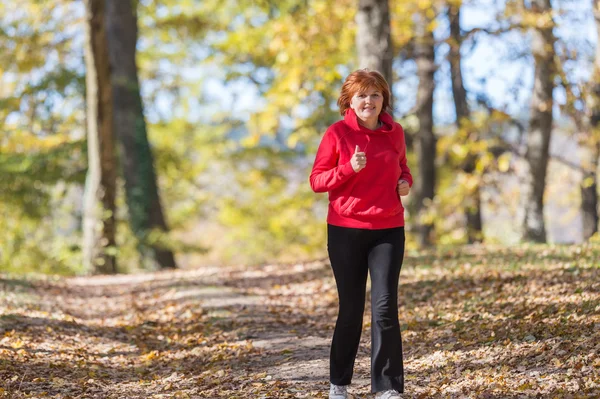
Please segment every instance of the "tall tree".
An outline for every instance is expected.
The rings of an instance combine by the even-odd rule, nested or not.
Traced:
[[[583,178],[580,186],[581,198],[581,207],[583,219],[583,238],[586,240],[593,236],[598,230],[599,217],[598,210],[598,181],[597,172],[600,160],[600,43],[600,3],[596,0],[592,0],[595,25],[597,36],[597,40],[592,78],[589,89],[589,96],[588,100],[589,106],[590,118],[589,134],[586,134],[580,142],[583,172]]]
[[[451,4],[448,8],[448,15],[450,26],[450,47],[448,57],[450,65],[452,89],[456,113],[456,124],[459,134],[464,134],[463,130],[468,126],[471,115],[467,99],[467,93],[463,81],[462,68],[461,45],[463,41],[460,24],[460,5],[456,4]],[[475,185],[475,187],[470,191],[465,205],[465,209],[467,230],[468,243],[480,242],[483,238],[482,233],[481,199],[479,185]],[[461,166],[462,171],[467,174],[471,174],[475,171],[476,159],[475,154],[469,153],[466,156]]]
[[[88,169],[84,197],[84,217],[83,226],[84,232],[83,259],[86,269],[98,273],[116,273],[116,257],[111,249],[115,247],[115,235],[116,231],[115,210],[117,166],[115,155],[115,147],[113,129],[112,89],[110,79],[110,69],[106,33],[105,0],[86,0],[86,29],[85,52],[86,74],[87,124],[88,152]]]
[[[433,221],[428,212],[431,205],[435,192],[436,175],[435,170],[436,144],[436,138],[433,131],[433,97],[435,86],[434,76],[436,69],[434,36],[431,27],[431,19],[425,11],[416,14],[417,18],[415,40],[414,55],[417,67],[417,75],[419,79],[415,109],[419,124],[415,142],[420,175],[416,185],[417,233],[417,240],[420,246],[430,246],[433,242]]]
[[[138,1],[128,0],[106,0],[107,34],[109,45],[109,57],[112,76],[114,129],[117,138],[121,163],[124,177],[127,202],[131,227],[138,240],[142,255],[150,251],[160,268],[176,268],[173,252],[161,242],[160,237],[167,233],[168,229],[160,199],[152,152],[148,139],[141,98],[136,61],[137,27],[137,14],[133,5]],[[159,233],[158,241],[152,236],[154,232]]]
[[[531,49],[535,64],[534,83],[530,106],[530,118],[526,146],[526,160],[529,168],[525,183],[523,233],[523,239],[527,241],[546,242],[546,232],[544,218],[544,192],[546,185],[546,178],[549,155],[549,145],[551,136],[553,120],[553,93],[556,68],[554,60],[554,52],[555,37],[553,32],[554,24],[552,16],[552,6],[550,0],[531,0],[531,11],[537,24],[531,29]]]
[[[388,0],[359,0],[358,12],[356,16],[357,28],[357,32],[356,41],[360,67],[375,70],[381,72],[391,87],[393,82],[392,67],[393,54],[392,43],[390,32],[390,13]]]

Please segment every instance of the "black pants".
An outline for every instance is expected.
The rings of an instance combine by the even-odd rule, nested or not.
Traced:
[[[347,385],[351,383],[354,365],[361,334],[366,291],[367,273],[371,275],[372,324],[371,379],[372,393],[392,389],[403,392],[403,368],[401,334],[398,318],[398,302],[397,297],[399,276],[403,259],[405,238],[404,227],[376,230],[348,228],[328,225],[328,250],[338,292],[339,302],[339,311],[332,342],[330,357],[330,382],[336,385]]]

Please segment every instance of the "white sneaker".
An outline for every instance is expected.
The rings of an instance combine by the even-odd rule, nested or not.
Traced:
[[[401,395],[398,391],[394,390],[385,390],[387,391],[378,392],[375,397],[377,399],[402,399]]]
[[[330,384],[330,386],[329,399],[350,399],[354,398],[354,396],[350,394],[348,394],[347,390],[348,386],[340,386],[332,384]]]

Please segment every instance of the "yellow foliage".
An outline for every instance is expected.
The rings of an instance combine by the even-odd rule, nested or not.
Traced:
[[[581,183],[582,187],[587,188],[591,187],[595,182],[595,178],[593,176],[589,176],[585,178],[584,178]]]
[[[509,171],[511,159],[512,159],[512,154],[510,153],[503,153],[498,159],[498,167],[499,171],[505,173]]]

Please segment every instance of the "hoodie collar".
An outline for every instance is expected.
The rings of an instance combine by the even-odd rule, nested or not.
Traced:
[[[363,132],[369,134],[385,134],[390,133],[393,129],[393,119],[390,114],[384,111],[381,112],[378,119],[382,122],[382,126],[375,130],[371,130],[363,126],[358,123],[358,118],[356,114],[353,109],[349,108],[345,111],[344,120],[346,124],[354,130]]]

